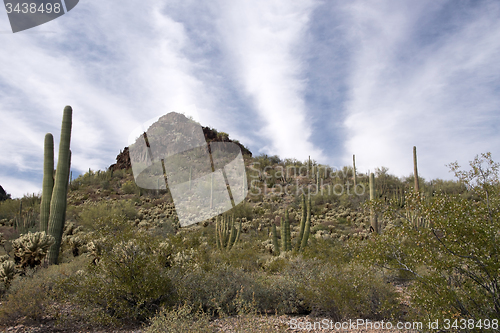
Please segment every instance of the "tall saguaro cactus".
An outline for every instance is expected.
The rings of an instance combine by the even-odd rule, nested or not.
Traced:
[[[417,162],[417,157],[416,146],[414,146],[413,149],[413,153],[414,171],[414,180],[415,184],[414,189],[415,187],[415,193],[419,193],[419,183],[418,179]]]
[[[274,249],[273,252],[275,255],[279,255],[280,253],[280,249],[279,244],[277,238],[277,232],[275,223],[273,223],[272,226],[272,237],[273,245]]]
[[[355,156],[353,153],[353,175],[354,189],[356,190],[357,181],[356,176],[356,169],[355,160]]]
[[[370,217],[371,227],[373,230],[373,232],[377,233],[379,232],[378,228],[377,217],[373,208],[374,207],[370,208]],[[374,174],[375,173],[370,173],[369,181],[369,185],[370,201],[374,200],[375,198]]]
[[[53,174],[54,170],[54,150],[53,137],[51,133],[47,133],[45,137],[44,144],[44,171],[40,212],[40,227],[42,232],[48,233],[48,224],[50,212],[50,204],[53,190],[54,182]]]
[[[48,251],[48,260],[49,264],[57,264],[64,226],[67,198],[68,183],[69,179],[70,159],[71,159],[70,146],[72,122],[72,107],[66,106],[64,110],[62,123],[58,162],[50,204],[50,211],[48,223],[48,234],[53,236],[55,241]]]

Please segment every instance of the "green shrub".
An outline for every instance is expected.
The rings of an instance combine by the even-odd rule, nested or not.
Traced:
[[[125,182],[121,187],[122,192],[125,194],[133,194],[137,192],[139,188],[138,187],[134,181],[130,180],[130,181]]]
[[[91,203],[82,205],[81,211],[77,220],[83,225],[86,230],[95,230],[99,220],[104,221],[117,217],[122,220],[132,220],[136,218],[137,214],[134,204],[128,200],[129,201],[107,202]]]
[[[179,298],[196,308],[201,308],[206,312],[213,315],[234,314],[238,313],[235,301],[238,295],[247,302],[252,303],[252,292],[257,289],[255,283],[251,275],[240,270],[224,265],[211,268],[208,272],[198,267],[180,274],[180,273],[175,274],[175,270],[171,270],[172,281],[176,288]]]
[[[254,218],[254,214],[252,206],[247,202],[243,201],[229,211],[228,214],[232,215],[233,213],[235,218],[246,218],[248,222]]]
[[[159,243],[144,237],[133,239],[116,241],[109,238],[103,239],[104,244],[101,255],[96,264],[91,264],[85,273],[70,279],[60,286],[62,292],[69,295],[71,301],[83,307],[88,315],[88,321],[98,324],[104,324],[124,322],[143,322],[162,307],[172,305],[174,300],[173,287],[166,273],[166,269],[160,264],[161,260],[158,255],[158,249]]]
[[[71,263],[66,263],[28,271],[25,276],[13,278],[11,286],[2,302],[0,309],[0,323],[11,324],[18,322],[21,318],[27,323],[41,322],[44,317],[59,317],[62,311],[62,307],[54,303],[59,297],[55,290],[59,280],[74,275],[87,264],[88,259],[80,256]]]
[[[144,329],[144,333],[204,333],[217,332],[214,327],[210,327],[209,315],[202,311],[196,311],[192,306],[185,304],[174,309],[168,310],[163,309],[152,318],[150,320],[150,326]]]
[[[393,286],[386,283],[381,275],[375,270],[354,264],[335,265],[330,261],[309,260],[305,261],[297,260],[292,268],[285,274],[288,278],[298,282],[298,293],[305,307],[312,311],[314,315],[326,315],[337,321],[349,318],[368,318],[374,320],[390,319],[400,317],[398,295]]]

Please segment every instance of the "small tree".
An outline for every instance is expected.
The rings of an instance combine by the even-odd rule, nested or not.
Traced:
[[[431,320],[456,318],[480,320],[486,318],[500,318],[500,249],[498,245],[500,238],[500,191],[498,174],[499,164],[492,161],[490,153],[485,153],[470,162],[471,171],[461,171],[457,163],[450,164],[451,171],[467,186],[468,192],[463,195],[456,195],[439,193],[426,200],[422,200],[419,193],[410,192],[406,194],[406,207],[413,217],[417,215],[425,220],[426,224],[415,224],[396,206],[388,209],[385,214],[394,221],[374,242],[368,245],[365,252],[368,258],[380,266],[400,271],[412,279],[412,304],[419,306],[420,311]]]

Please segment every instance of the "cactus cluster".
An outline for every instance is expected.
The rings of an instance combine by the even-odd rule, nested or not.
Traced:
[[[272,229],[272,235],[273,251],[275,255],[279,255],[282,252],[292,251],[292,249],[289,216],[288,209],[285,212],[285,220],[281,219],[281,229],[280,233],[281,239],[281,243],[279,245],[276,226],[273,222]],[[295,250],[299,251],[303,249],[307,246],[308,240],[310,234],[311,218],[311,199],[310,195],[307,204],[304,193],[302,196],[302,213],[300,225],[300,231],[295,243]]]
[[[16,262],[21,269],[24,269],[28,267],[33,268],[38,265],[40,265],[47,254],[51,245],[54,244],[54,238],[50,235],[48,235],[44,232],[37,232],[33,233],[29,232],[12,241],[12,245]]]
[[[40,223],[41,231],[50,235],[54,238],[54,242],[50,248],[47,256],[50,264],[57,264],[60,247],[64,228],[67,198],[68,185],[69,181],[71,157],[70,145],[72,121],[72,107],[66,106],[64,110],[61,132],[58,163],[56,173],[54,179],[54,151],[53,138],[52,134],[47,133],[45,137],[44,154],[44,171],[40,217]]]
[[[397,206],[401,208],[404,208],[405,204],[405,196],[404,189],[399,187],[395,190],[393,198]]]
[[[222,251],[223,250],[229,250],[238,242],[241,232],[241,228],[242,222],[240,222],[237,230],[234,224],[235,224],[235,220],[234,216],[223,215],[221,216],[217,216],[216,221],[216,227],[215,231],[217,248]]]
[[[0,261],[0,281],[3,282],[6,290],[9,289],[11,281],[12,281],[14,277],[17,272],[16,269],[14,261],[8,260]]]

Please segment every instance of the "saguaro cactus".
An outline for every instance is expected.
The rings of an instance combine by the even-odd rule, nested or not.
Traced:
[[[355,160],[355,156],[353,153],[353,175],[354,189],[356,190],[357,181],[356,176],[356,169]]]
[[[50,248],[48,254],[48,262],[51,264],[57,264],[58,258],[64,227],[68,186],[70,163],[71,158],[70,147],[72,120],[72,109],[70,106],[66,106],[64,110],[61,132],[58,163],[50,205],[50,212],[48,224],[48,234],[54,237],[54,243]]]
[[[419,193],[419,183],[418,179],[417,162],[417,157],[416,146],[414,146],[413,149],[413,153],[414,171],[414,181],[415,187],[414,185],[415,193]]]
[[[272,236],[274,251],[272,252],[276,255],[279,255],[280,253],[280,249],[277,237],[277,233],[276,226],[273,222],[272,227]]]
[[[374,207],[370,208],[370,214],[371,228],[373,232],[378,233],[378,228],[377,217],[373,208]],[[374,173],[370,173],[369,184],[370,199],[371,201],[375,199]]]
[[[50,212],[50,204],[53,190],[54,182],[53,174],[54,170],[54,150],[53,137],[51,133],[47,133],[45,137],[44,146],[44,171],[42,193],[41,203],[40,210],[40,231],[48,233],[48,224]]]

